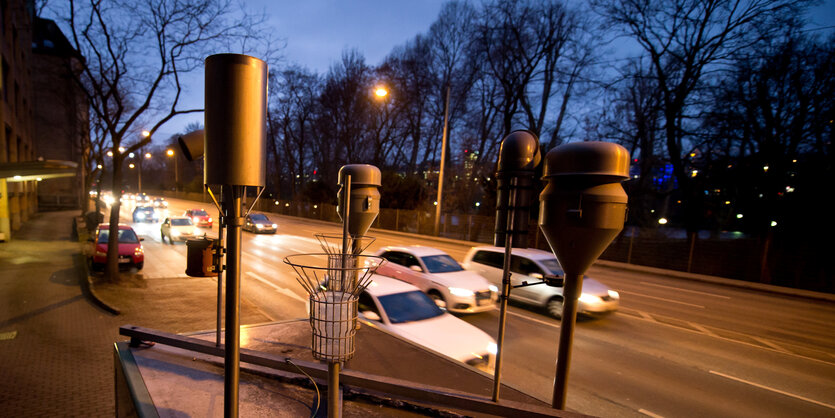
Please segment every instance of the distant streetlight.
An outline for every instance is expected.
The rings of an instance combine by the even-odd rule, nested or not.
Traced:
[[[374,92],[375,94],[378,98],[382,98],[388,95],[388,92],[386,88],[381,86],[378,86],[375,90]]]
[[[777,226],[777,222],[775,221],[771,221],[770,226],[773,227]]]
[[[173,149],[167,149],[166,154],[167,156],[172,157],[173,157],[175,166],[175,188],[178,192],[179,190],[179,184],[178,163],[178,159]]]
[[[743,214],[739,213],[741,214],[737,214],[736,217],[737,219],[741,219],[743,218]]]
[[[135,156],[136,155],[132,152],[128,154],[129,158],[134,158]]]
[[[662,217],[663,218],[659,218],[658,221],[659,224],[663,225],[667,224],[668,220],[667,219]]]
[[[136,168],[135,167],[134,163],[130,163],[129,166],[130,169]]]
[[[121,146],[118,149],[118,150],[120,154],[123,153],[124,153],[125,149],[125,147]]]
[[[109,150],[109,152],[108,150],[106,154],[108,157],[112,157],[113,156],[113,152]]]
[[[152,134],[149,131],[145,130],[142,131],[142,136],[147,138],[148,137]]]

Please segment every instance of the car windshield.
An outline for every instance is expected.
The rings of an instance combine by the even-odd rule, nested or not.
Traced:
[[[416,290],[408,292],[392,294],[379,297],[379,301],[387,315],[391,323],[404,323],[423,320],[443,315],[443,311],[427,296],[421,291]]]
[[[188,218],[179,218],[175,219],[171,219],[171,224],[174,226],[184,226],[193,225],[192,219]]]
[[[451,257],[445,254],[443,255],[438,255],[422,257],[422,259],[427,269],[430,273],[443,273],[461,271],[464,269]]]
[[[153,208],[147,207],[140,208],[140,210],[141,211],[148,213],[153,213]]]
[[[121,229],[118,231],[119,239],[119,243],[139,243],[139,239],[133,230],[129,229]],[[109,239],[109,230],[104,229],[100,230],[98,238],[98,243],[108,243]]]
[[[192,216],[207,216],[207,214],[204,210],[200,209],[202,210],[196,210],[192,211]]]
[[[260,223],[265,223],[269,222],[269,220],[265,215],[261,214],[254,214],[250,215],[250,217],[253,222]]]
[[[541,259],[537,260],[551,272],[551,274],[558,275],[562,275],[563,271],[557,259],[553,258],[554,259]]]

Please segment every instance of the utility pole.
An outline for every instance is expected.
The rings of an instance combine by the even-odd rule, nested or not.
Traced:
[[[448,117],[449,109],[450,85],[448,82],[447,85],[444,112],[444,120],[442,138],[442,147],[440,167],[438,182],[438,188],[436,202],[436,207],[434,229],[434,235],[438,237],[440,226],[440,218],[442,211],[442,204],[443,182],[445,170],[446,153],[447,145]]]

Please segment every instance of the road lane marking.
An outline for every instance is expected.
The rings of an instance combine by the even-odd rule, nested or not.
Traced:
[[[763,350],[771,351],[801,359],[822,363],[831,366],[835,366],[835,362],[828,361],[823,359],[816,358],[798,354],[790,351],[776,350],[770,347],[764,347],[760,345],[717,335],[714,338],[725,341],[743,345]],[[676,329],[682,331],[702,335],[706,335],[694,329],[691,329],[684,327],[655,320],[654,318],[650,317],[642,311],[629,309],[632,311],[636,312],[641,315],[641,317],[629,315],[621,316],[624,318],[630,318],[641,321],[646,321],[663,326]],[[818,352],[827,354],[835,357],[835,355],[818,350],[813,350]],[[750,338],[751,336],[746,334],[738,333],[736,334],[744,335]],[[628,309],[622,308],[624,310]]]
[[[731,297],[707,292],[693,290],[670,286],[658,284],[643,281],[639,283],[652,286],[670,289],[680,291],[693,293],[706,295],[719,298],[726,299],[732,299]]]
[[[822,402],[784,391],[753,382],[736,377],[712,370],[710,370],[709,373],[732,380],[750,385],[762,389],[770,391],[800,400],[835,410],[835,405],[832,405]]]
[[[643,409],[639,409],[638,412],[642,414],[646,415],[653,418],[664,418],[663,416],[659,415],[647,410]]]
[[[619,293],[624,294],[630,294],[638,296],[647,298],[660,300],[672,303],[695,307],[702,309],[706,308],[702,305],[698,305],[674,300],[670,299],[652,296],[646,295],[640,293],[632,292],[628,291],[618,290]]]
[[[712,337],[718,337],[718,335],[709,330],[703,326],[699,324],[691,322],[687,322],[687,324],[705,334]]]
[[[778,351],[789,353],[790,351],[783,347],[777,344],[766,339],[754,336],[749,336],[753,339]]]
[[[247,272],[246,274],[260,281],[276,290],[280,293],[300,301],[306,304],[308,300],[296,294],[290,290],[279,286],[271,282],[252,272]]]
[[[509,314],[524,318],[529,320],[535,322],[548,326],[555,328],[559,328],[559,326],[554,324],[531,317],[507,310],[506,312]]]
[[[653,316],[648,313],[644,311],[637,311],[643,318],[648,320],[650,321],[657,322],[657,321]]]

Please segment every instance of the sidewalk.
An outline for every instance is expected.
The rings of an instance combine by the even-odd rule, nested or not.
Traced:
[[[121,310],[121,315],[115,316],[100,308],[83,294],[82,280],[86,280],[86,270],[79,243],[70,239],[72,220],[78,211],[36,213],[15,235],[13,240],[0,244],[0,377],[0,410],[3,416],[50,417],[62,416],[111,417],[115,414],[114,399],[113,342],[126,340],[118,334],[118,327],[130,323],[174,333],[214,329],[216,314],[216,282],[210,279],[143,279],[141,275],[123,274],[123,280],[116,284],[96,284],[98,295]],[[257,323],[268,320],[249,304],[242,302],[241,323]]]

